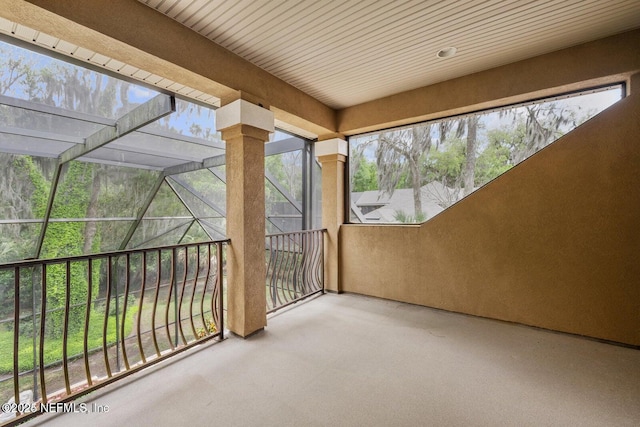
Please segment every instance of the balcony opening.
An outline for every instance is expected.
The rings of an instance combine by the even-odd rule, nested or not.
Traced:
[[[0,344],[0,402],[30,404],[65,401],[206,340],[223,338],[226,312],[226,176],[225,145],[215,127],[214,107],[145,85],[133,83],[105,70],[97,71],[0,40],[0,189],[3,193],[0,211]],[[319,171],[311,141],[277,129],[265,146],[266,237],[265,250],[267,310],[273,311],[322,291],[322,232],[310,230],[319,227]],[[23,409],[4,416],[0,423],[28,415]]]
[[[426,122],[394,129],[354,136],[349,139],[350,161],[351,223],[418,223],[425,222],[514,167],[619,100],[624,96],[624,85],[613,85],[553,98],[450,118]]]

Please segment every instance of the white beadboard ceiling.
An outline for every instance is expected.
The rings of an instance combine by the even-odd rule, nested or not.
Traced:
[[[342,108],[590,41],[640,27],[640,0],[476,0],[454,1],[418,0],[236,0],[138,0],[170,17],[332,107]],[[457,47],[457,55],[447,59],[437,58],[438,50],[446,47]]]

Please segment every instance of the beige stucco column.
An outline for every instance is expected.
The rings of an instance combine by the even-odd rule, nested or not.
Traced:
[[[237,99],[216,110],[216,125],[226,143],[226,168],[227,234],[231,241],[227,254],[227,287],[228,327],[235,334],[246,337],[266,327],[265,258],[265,204],[264,169],[264,144],[268,139],[269,133],[274,131],[274,115],[270,110],[241,99]]]
[[[345,163],[347,156],[347,141],[343,138],[334,135],[326,139],[320,138],[315,147],[315,153],[322,166],[322,226],[327,229],[325,244],[325,289],[332,292],[341,292],[339,269],[339,230],[344,221],[344,202],[345,196],[344,189]]]

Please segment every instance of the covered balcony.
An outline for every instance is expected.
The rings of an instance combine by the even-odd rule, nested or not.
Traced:
[[[490,2],[233,2],[121,0],[106,2],[0,0],[0,404],[0,425],[202,425],[637,425],[640,420],[640,248],[638,188],[640,181],[640,6],[634,1],[529,3],[509,0]]]

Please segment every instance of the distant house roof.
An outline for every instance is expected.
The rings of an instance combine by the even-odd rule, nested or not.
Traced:
[[[381,191],[376,190],[374,191],[367,191],[360,193],[360,197],[357,199],[356,204],[358,206],[372,206],[385,205],[389,203],[390,199],[390,195],[386,193]],[[403,191],[401,190],[395,190],[398,191]]]
[[[409,216],[415,217],[413,189],[397,189],[391,194],[386,193],[378,190],[374,191],[367,191],[360,193],[353,193],[352,199],[357,207],[367,212],[366,208],[377,207],[376,209],[371,210],[364,215],[366,222],[397,222],[396,217],[398,212],[402,212]],[[462,197],[461,191],[446,186],[438,182],[433,182],[421,187],[421,194],[422,212],[427,220],[445,209],[444,208],[454,203]]]

